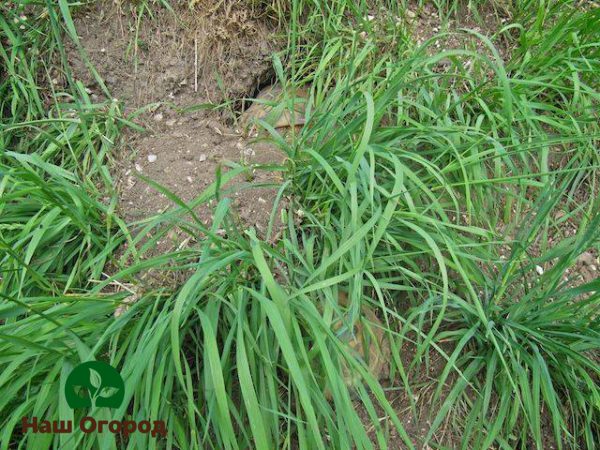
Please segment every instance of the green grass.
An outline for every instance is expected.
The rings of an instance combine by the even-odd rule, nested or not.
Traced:
[[[599,432],[599,280],[582,284],[568,279],[581,252],[600,247],[600,205],[594,195],[598,188],[599,12],[579,10],[570,2],[519,2],[509,7],[517,26],[505,31],[513,45],[511,59],[503,62],[493,39],[463,31],[486,49],[482,54],[461,48],[436,54],[432,42],[414,46],[409,30],[394,24],[404,5],[376,2],[391,11],[372,23],[364,18],[373,10],[359,2],[261,2],[288,33],[287,49],[274,59],[280,82],[309,86],[308,124],[291,144],[265,125],[289,157],[280,193],[294,193],[282,239],[275,247],[236,227],[230,213],[231,203],[220,187],[249,168],[235,165],[189,204],[148,180],[174,202],[174,209],[136,224],[125,224],[117,214],[117,197],[109,169],[122,126],[132,126],[116,102],[92,103],[82,85],[71,79],[63,40],[76,38],[71,13],[74,6],[64,2],[30,5],[24,25],[17,4],[0,7],[1,72],[0,181],[0,448],[393,448],[388,434],[394,429],[408,448],[416,444],[401,425],[407,414],[425,413],[431,422],[425,440],[435,449],[440,430],[449,428],[459,448],[543,448],[550,439],[561,448],[594,448]],[[60,391],[72,367],[95,357],[116,366],[125,380],[125,402],[119,410],[82,412],[103,419],[165,420],[169,435],[157,440],[138,433],[125,440],[111,434],[21,435],[21,417],[74,418]],[[397,412],[382,387],[331,328],[342,314],[347,322],[357,320],[365,303],[378,310],[393,351],[389,366],[396,390],[405,390],[411,400],[409,411]],[[149,250],[175,226],[199,240],[197,246],[150,258]],[[207,229],[191,211],[215,198],[214,223]],[[438,353],[445,362],[436,379],[424,381],[421,376]],[[577,234],[549,243],[568,219],[578,224]],[[455,17],[464,5],[442,1],[439,12],[444,20]],[[65,74],[65,90],[55,91],[50,73],[57,67]],[[348,390],[341,374],[349,367],[362,382]],[[133,294],[138,300],[116,319],[114,309]],[[142,2],[134,7],[148,14],[165,3]],[[341,290],[349,293],[348,309],[336,302]],[[426,411],[415,398],[427,391]],[[437,64],[442,58],[451,62],[441,72]],[[498,14],[505,14],[506,5],[497,3]]]

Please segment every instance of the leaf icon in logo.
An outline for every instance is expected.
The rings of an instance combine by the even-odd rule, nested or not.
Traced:
[[[91,360],[80,364],[74,368],[68,376],[64,384],[64,394],[69,407],[73,409],[102,408],[118,408],[123,404],[125,388],[123,379],[117,370],[109,364],[105,362],[96,360]]]
[[[115,394],[119,391],[119,388],[107,386],[108,387],[103,387],[99,394],[99,397],[105,398],[109,398]]]
[[[96,371],[91,368],[89,368],[90,378],[90,382],[92,386],[98,390],[100,387],[102,382],[102,378],[100,374]]]

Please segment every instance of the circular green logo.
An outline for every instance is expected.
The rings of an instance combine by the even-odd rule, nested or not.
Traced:
[[[99,407],[117,408],[121,406],[124,398],[124,383],[118,371],[107,363],[100,361],[88,361],[75,367],[69,375],[65,384],[65,396],[68,404],[72,409],[89,408],[94,406]]]

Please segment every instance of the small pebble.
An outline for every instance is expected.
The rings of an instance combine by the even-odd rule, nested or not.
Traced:
[[[543,275],[544,274],[544,270],[541,266],[537,265],[536,265],[535,269],[536,271],[539,275]]]
[[[582,263],[585,265],[590,266],[595,264],[596,263],[596,259],[592,253],[590,252],[583,252],[578,258],[578,262]]]
[[[157,155],[151,154],[149,154],[147,158],[150,163],[152,163],[156,161],[157,159]]]
[[[199,157],[199,161],[202,162],[206,161],[207,157],[207,155],[203,153]]]

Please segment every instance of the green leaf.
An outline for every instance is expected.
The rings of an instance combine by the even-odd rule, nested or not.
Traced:
[[[107,398],[111,397],[119,391],[119,388],[108,386],[104,386],[101,390],[98,397]]]
[[[90,368],[89,370],[90,374],[90,383],[94,388],[99,389],[101,385],[102,381],[101,375],[96,371]]]

